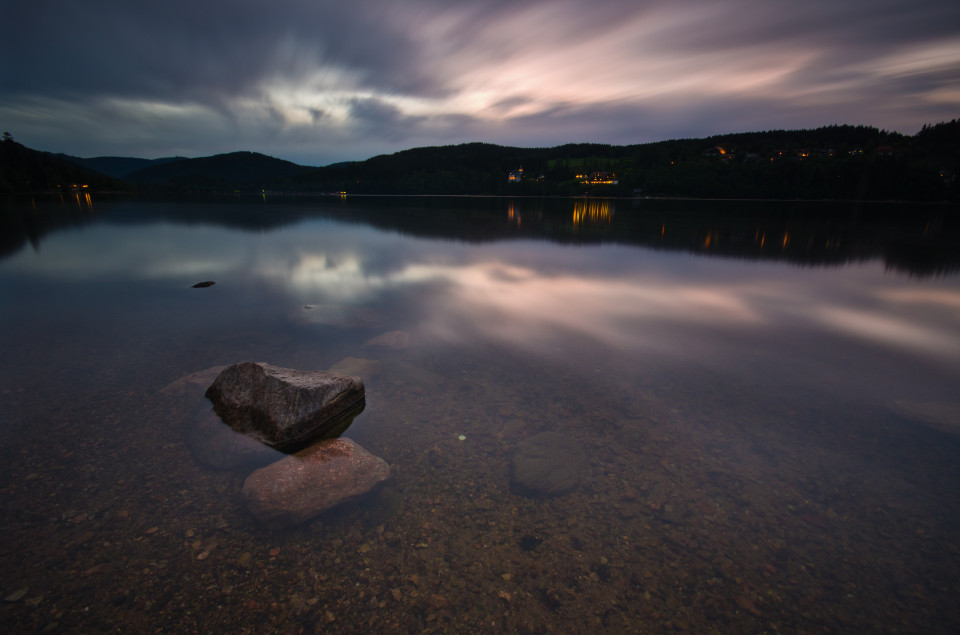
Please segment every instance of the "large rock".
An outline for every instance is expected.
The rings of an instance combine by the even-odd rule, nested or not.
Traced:
[[[389,477],[390,469],[386,462],[370,453],[346,437],[321,441],[301,451],[255,471],[246,479],[242,492],[251,513],[268,528],[279,529],[294,526],[338,505],[365,494]]]
[[[245,362],[226,367],[205,392],[222,421],[238,432],[249,435],[278,450],[289,452],[298,450],[315,441],[340,435],[365,407],[365,391],[363,381],[358,377],[340,375],[324,371],[301,371],[276,367],[262,362]]]
[[[554,432],[545,432],[530,438],[520,443],[512,458],[512,486],[519,493],[530,497],[547,496],[555,496],[567,493],[575,489],[583,479],[584,454],[580,445],[577,441],[562,434]]]

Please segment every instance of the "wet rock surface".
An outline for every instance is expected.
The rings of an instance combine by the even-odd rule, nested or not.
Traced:
[[[352,499],[364,495],[389,477],[390,470],[386,462],[370,453],[349,439],[341,438],[321,441],[303,450],[255,471],[246,479],[242,492],[249,510],[262,524],[271,529],[281,529],[294,526]]]
[[[523,495],[534,497],[545,496],[556,496],[568,493],[576,489],[583,477],[583,470],[585,459],[581,445],[574,439],[558,432],[543,432],[520,443],[512,458],[512,486],[514,490]]]
[[[296,451],[316,440],[333,437],[343,432],[350,423],[364,408],[365,389],[361,378],[322,371],[301,371],[277,367],[261,362],[245,362],[226,367],[205,392],[220,418],[235,431],[252,436],[273,448],[286,452]]]

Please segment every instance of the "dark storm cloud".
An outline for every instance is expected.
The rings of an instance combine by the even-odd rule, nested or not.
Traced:
[[[954,0],[862,0],[791,3],[754,0],[595,0],[587,4],[565,0],[532,0],[522,3],[499,0],[361,0],[351,3],[316,0],[144,1],[7,0],[0,16],[0,119],[4,128],[35,147],[79,153],[200,154],[237,149],[269,150],[276,155],[332,161],[413,146],[479,140],[517,144],[552,145],[572,141],[643,142],[675,136],[703,136],[719,132],[859,122],[913,133],[924,123],[955,117],[960,109],[960,4]]]
[[[377,136],[393,141],[398,141],[408,137],[412,131],[411,129],[418,125],[420,118],[404,115],[399,108],[378,98],[351,99],[349,111],[350,116],[358,126],[358,132],[365,136]]]
[[[366,2],[370,11],[360,11],[353,3],[279,2],[272,5],[256,0],[236,0],[229,2],[197,2],[193,0],[167,0],[163,2],[96,1],[89,3],[53,0],[41,2],[14,2],[4,19],[2,51],[5,59],[14,61],[3,65],[0,76],[6,91],[73,97],[106,93],[115,96],[184,98],[205,100],[244,94],[278,72],[296,74],[300,68],[336,64],[357,70],[367,84],[403,91],[412,82],[423,90],[430,90],[429,77],[411,72],[403,60],[416,57],[416,46],[409,34],[380,24],[378,9],[387,2]]]

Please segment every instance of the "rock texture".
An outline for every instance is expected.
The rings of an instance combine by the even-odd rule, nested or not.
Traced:
[[[583,476],[584,454],[579,443],[575,440],[562,434],[554,432],[545,432],[530,438],[520,443],[512,459],[512,485],[518,493],[528,496],[556,496],[570,492],[578,486]]]
[[[348,439],[340,438],[321,441],[301,451],[255,471],[246,479],[242,492],[250,512],[265,526],[272,529],[280,529],[296,525],[347,501],[363,495],[388,478],[391,470],[385,462]]]
[[[262,362],[245,362],[226,367],[205,392],[222,421],[238,432],[249,435],[278,450],[289,452],[296,451],[317,440],[336,436],[344,431],[365,406],[365,390],[362,380],[358,377],[334,374],[326,371],[301,371],[276,367]]]

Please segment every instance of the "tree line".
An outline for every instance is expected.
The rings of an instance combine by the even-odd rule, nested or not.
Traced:
[[[319,167],[301,166],[250,151],[195,159],[171,158],[115,179],[85,168],[97,162],[32,151],[15,142],[8,132],[0,144],[0,191],[37,191],[82,181],[100,189],[124,189],[151,192],[205,191],[210,192],[259,191],[263,190],[312,193],[489,195],[736,198],[960,201],[956,175],[960,165],[960,120],[925,126],[914,136],[863,126],[839,125],[807,130],[773,130],[630,145],[570,144],[547,148],[521,148],[482,143],[416,148],[364,160]]]

